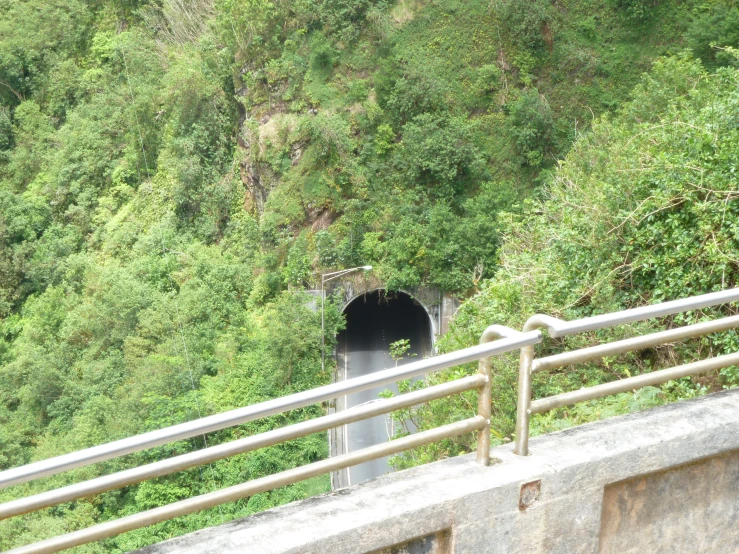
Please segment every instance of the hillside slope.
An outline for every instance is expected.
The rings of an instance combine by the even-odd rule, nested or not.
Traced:
[[[502,229],[513,236],[502,253],[504,271],[521,272],[518,261],[533,255],[519,245],[539,239],[557,219],[529,198],[544,197],[557,165],[576,139],[583,151],[591,121],[621,106],[657,56],[691,50],[711,69],[734,62],[728,52],[710,47],[739,44],[738,10],[733,3],[636,0],[351,1],[323,0],[66,1],[6,0],[0,10],[0,469],[14,466],[325,383],[331,374],[320,370],[320,321],[307,307],[300,289],[313,287],[322,271],[370,263],[390,289],[427,283],[463,296],[480,291],[467,305],[448,344],[468,344],[484,320],[512,321],[527,309],[559,311],[577,298],[550,292],[537,305],[517,301],[500,309],[498,241]],[[326,457],[325,437],[316,436],[0,524],[0,550]],[[327,489],[327,479],[318,479],[82,548],[86,552],[120,552]],[[0,492],[1,501],[204,446],[203,437]],[[206,437],[209,445],[319,413],[320,406]],[[331,303],[327,312],[328,347],[343,318]],[[660,113],[667,97],[639,94],[647,112]],[[542,209],[551,217],[508,226],[509,218]],[[587,269],[591,278],[600,278],[608,264]],[[578,299],[584,291],[574,275],[568,274]],[[555,192],[569,168],[554,176]],[[572,179],[590,179],[583,168]],[[601,210],[622,209],[617,200]],[[716,286],[716,269],[705,288]],[[613,302],[633,302],[622,293]],[[689,289],[664,290],[665,297]],[[664,86],[683,90],[679,81]]]
[[[541,201],[532,202],[526,215],[509,218],[501,251],[501,266],[496,276],[482,284],[480,292],[461,306],[450,333],[442,339],[442,351],[473,344],[485,327],[494,321],[520,329],[528,317],[540,312],[570,320],[739,286],[739,183],[738,70],[725,68],[710,74],[698,61],[682,56],[658,60],[635,90],[632,99],[613,115],[596,120],[590,133],[581,137],[564,159]],[[735,352],[739,349],[739,336],[733,331],[536,374],[533,385],[533,397],[544,397],[708,357]],[[697,376],[556,410],[532,419],[533,432],[544,432],[739,385],[739,368],[731,367]],[[537,351],[540,356],[673,327],[686,325],[737,312],[733,306],[723,306],[561,339],[547,340]],[[515,426],[518,367],[515,355],[495,360],[494,373],[493,426],[498,441],[512,440]],[[450,418],[469,417],[469,403],[450,401],[421,409],[414,419],[422,428],[436,426]],[[470,441],[451,441],[397,459],[397,465],[405,466],[470,450]],[[432,382],[456,378],[460,371],[435,377]]]

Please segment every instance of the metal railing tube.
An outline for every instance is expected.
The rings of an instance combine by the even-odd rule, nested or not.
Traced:
[[[11,550],[7,554],[48,554],[117,535],[125,532],[144,527],[253,495],[368,461],[380,458],[444,439],[481,429],[487,424],[482,416],[475,417],[346,454],[331,458],[237,485],[115,520]]]
[[[0,472],[0,489],[47,476],[169,443],[208,433],[264,417],[303,407],[339,396],[369,389],[377,386],[415,377],[480,359],[485,356],[490,356],[516,350],[525,345],[541,342],[541,332],[531,332],[464,349],[332,384],[253,405],[150,432]]]
[[[556,408],[574,404],[580,402],[658,384],[715,369],[739,365],[739,352],[657,371],[595,386],[536,400],[531,403],[530,414],[542,413]]]
[[[655,318],[712,306],[739,301],[739,288],[735,288],[708,294],[651,305],[565,322],[552,322],[547,326],[549,335],[556,338],[578,333],[600,329],[648,319]]]
[[[646,348],[684,339],[691,338],[728,330],[739,326],[739,315],[696,324],[631,338],[536,359],[533,364],[532,371],[533,373],[597,359],[604,357]]]
[[[466,391],[485,387],[488,382],[483,375],[474,375],[391,398],[378,400],[374,403],[348,409],[340,412],[215,446],[149,464],[5,503],[0,505],[0,520],[129,485],[218,460],[269,446],[339,426]]]
[[[485,357],[479,361],[478,368],[478,373],[485,377],[485,384],[481,389],[478,395],[478,415],[484,418],[487,422],[486,428],[478,430],[477,448],[476,461],[482,465],[487,466],[490,464],[490,424],[492,405],[492,357]],[[500,338],[521,336],[521,333],[508,327],[500,325],[491,325],[484,330],[480,339],[480,344],[485,344]]]
[[[543,314],[537,314],[529,318],[523,328],[524,333],[537,328],[546,328],[551,337],[556,338],[565,336],[688,311],[731,302],[739,301],[739,287],[728,290],[646,306],[576,320],[568,322]],[[534,349],[532,344],[521,348],[520,357],[515,445],[514,452],[519,455],[528,455],[528,450],[530,415],[537,412],[532,411],[533,406],[542,406],[543,402],[556,398],[562,398],[572,394],[586,394],[583,390],[535,401],[532,405],[531,379],[534,371],[540,371],[555,364],[564,365],[561,360],[572,360],[583,361],[578,357],[582,354],[576,351],[549,357],[540,362],[534,360]],[[633,349],[626,340],[611,351],[617,354],[619,348]],[[601,351],[607,353],[612,345],[602,345]],[[650,339],[644,338],[644,345]]]

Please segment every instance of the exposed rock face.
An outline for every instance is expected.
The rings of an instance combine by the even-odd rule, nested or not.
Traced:
[[[271,192],[280,182],[280,171],[275,167],[280,158],[288,157],[291,166],[299,165],[307,139],[299,133],[297,116],[279,111],[279,105],[264,113],[263,109],[256,109],[249,113],[240,105],[241,112],[237,137],[237,142],[241,152],[241,159],[238,163],[239,174],[246,191],[244,206],[246,210],[255,213],[259,216],[263,213],[267,200]],[[322,213],[319,209],[309,221],[313,221]]]

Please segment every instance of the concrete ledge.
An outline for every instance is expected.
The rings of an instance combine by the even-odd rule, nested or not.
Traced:
[[[502,462],[486,468],[476,465],[472,454],[389,475],[358,486],[292,504],[142,549],[139,554],[216,554],[232,553],[287,554],[365,554],[371,552],[508,553],[585,553],[608,552],[644,552],[644,542],[634,541],[633,548],[624,548],[623,539],[630,531],[627,522],[635,523],[639,532],[659,537],[651,540],[650,552],[710,552],[714,554],[739,553],[739,477],[739,390],[732,390],[533,438],[530,457],[515,456],[510,445],[494,448],[491,454]],[[630,505],[625,501],[637,494],[650,494],[648,512],[644,511],[645,498]],[[712,540],[690,544],[684,541],[692,533]],[[722,514],[716,519],[695,517],[707,506],[712,514]],[[683,470],[680,466],[715,459]],[[699,486],[719,481],[721,487]],[[443,545],[432,537],[444,536]]]

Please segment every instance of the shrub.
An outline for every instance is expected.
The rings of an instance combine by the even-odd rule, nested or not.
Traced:
[[[552,151],[554,132],[554,119],[549,105],[536,89],[527,89],[519,97],[506,106],[509,116],[508,122],[510,135],[520,164],[535,167],[540,167],[544,163],[545,157]]]
[[[710,8],[698,15],[690,24],[686,34],[688,43],[694,54],[702,60],[706,66],[711,67],[737,64],[737,59],[729,53],[721,50],[722,47],[730,46],[735,47],[739,46],[739,8],[719,3],[712,3]]]

